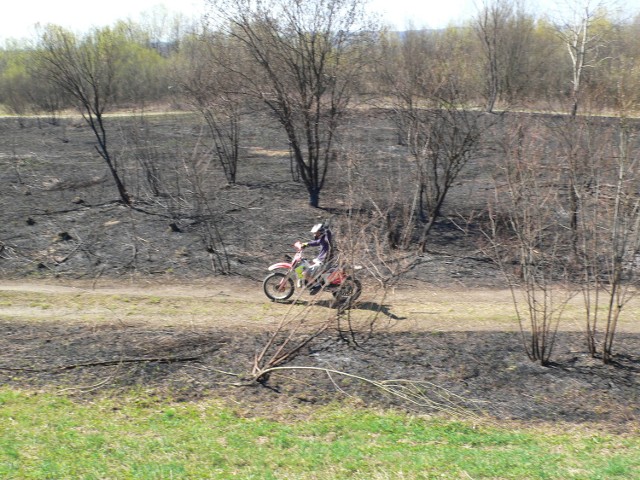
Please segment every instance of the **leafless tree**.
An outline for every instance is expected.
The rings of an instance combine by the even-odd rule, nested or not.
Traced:
[[[185,65],[180,65],[175,76],[188,100],[204,118],[213,144],[211,148],[213,156],[217,158],[223,169],[227,181],[231,184],[236,182],[239,155],[240,127],[243,104],[242,95],[238,86],[238,76],[233,73],[237,59],[237,45],[233,45],[233,39],[220,34],[206,33],[182,43],[181,54],[186,60]]]
[[[518,93],[522,94],[529,78],[526,66],[529,57],[528,52],[532,39],[534,24],[532,18],[525,13],[523,3],[518,0],[485,0],[473,20],[473,26],[481,45],[484,58],[484,67],[486,111],[491,113],[494,109],[497,101],[505,96],[512,102],[518,97]]]
[[[602,49],[606,31],[594,29],[594,25],[600,20],[605,18],[606,12],[603,1],[585,0],[573,0],[567,3],[568,13],[564,18],[556,21],[554,25],[555,31],[567,49],[571,66],[571,106],[570,113],[572,117],[577,115],[580,103],[585,75],[588,70],[596,67],[601,58],[599,53]]]
[[[245,71],[243,86],[247,92],[264,102],[285,130],[300,177],[307,189],[311,207],[318,207],[329,169],[336,157],[335,142],[340,122],[352,98],[354,85],[365,72],[370,60],[367,46],[375,34],[376,28],[367,22],[362,0],[210,0],[216,24],[242,45],[252,62]]]
[[[486,70],[486,112],[492,112],[499,95],[501,85],[499,57],[499,34],[504,29],[508,13],[509,3],[502,1],[496,1],[490,6],[485,3],[482,9],[478,14],[475,25],[476,30],[481,42],[485,56]]]
[[[570,96],[571,100],[570,114],[560,129],[554,124],[553,131],[564,150],[559,156],[565,165],[568,175],[567,207],[570,215],[569,227],[572,234],[570,241],[576,255],[578,254],[577,249],[579,222],[583,186],[591,183],[590,175],[594,171],[586,167],[585,159],[589,159],[593,153],[589,151],[592,146],[589,135],[589,120],[578,118],[578,112],[583,96],[583,84],[588,70],[594,69],[601,60],[600,55],[605,36],[603,30],[597,31],[593,26],[604,17],[603,2],[594,5],[593,0],[574,0],[566,4],[569,13],[554,24],[554,31],[568,51],[571,64]]]
[[[40,70],[46,74],[46,79],[56,85],[72,99],[96,137],[97,142],[96,149],[107,165],[118,190],[121,201],[129,207],[133,202],[126,187],[116,157],[109,151],[105,114],[115,95],[114,89],[119,52],[117,39],[109,29],[96,30],[82,39],[59,27],[51,26],[42,33],[41,40],[41,53],[39,58]]]

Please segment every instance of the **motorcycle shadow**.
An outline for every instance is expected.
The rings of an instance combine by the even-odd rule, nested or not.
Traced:
[[[381,314],[390,319],[395,320],[405,320],[407,317],[397,315],[392,312],[389,305],[381,304],[374,302],[364,302],[357,305],[358,309],[362,310],[366,310]]]

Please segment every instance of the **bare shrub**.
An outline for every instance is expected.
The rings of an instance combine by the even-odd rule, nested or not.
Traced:
[[[567,247],[567,220],[559,188],[562,171],[549,161],[540,147],[543,143],[542,130],[535,125],[528,127],[517,123],[512,129],[508,129],[502,141],[503,158],[495,177],[495,195],[488,207],[488,229],[484,232],[488,243],[487,253],[501,269],[510,288],[525,350],[529,358],[544,365],[550,362],[558,326],[567,303],[575,294],[572,281],[570,248]]]
[[[576,217],[577,258],[581,277],[580,282],[585,310],[586,341],[589,352],[594,356],[601,352],[604,363],[611,363],[618,320],[625,305],[637,294],[640,245],[640,198],[636,188],[640,173],[632,130],[626,120],[621,119],[619,123],[601,131],[596,135],[593,143],[598,146],[591,157],[583,157],[584,164],[588,166],[589,177],[582,175],[582,182],[576,182],[575,196],[579,206]],[[604,326],[601,325],[601,315],[604,315]],[[603,336],[599,341],[600,328]]]

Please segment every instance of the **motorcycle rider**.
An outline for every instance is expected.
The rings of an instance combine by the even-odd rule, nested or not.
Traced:
[[[323,223],[313,225],[311,231],[314,235],[314,240],[302,244],[302,248],[311,247],[318,247],[321,249],[313,260],[312,264],[304,273],[307,285],[310,285],[309,292],[314,295],[321,289],[322,285],[318,280],[325,269],[328,262],[332,259],[333,253],[333,238],[331,230]]]

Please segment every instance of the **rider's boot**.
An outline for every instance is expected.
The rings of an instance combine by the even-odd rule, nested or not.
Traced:
[[[309,292],[311,295],[315,295],[321,290],[325,283],[325,279],[322,277],[318,277],[312,281],[309,282],[308,286]]]

